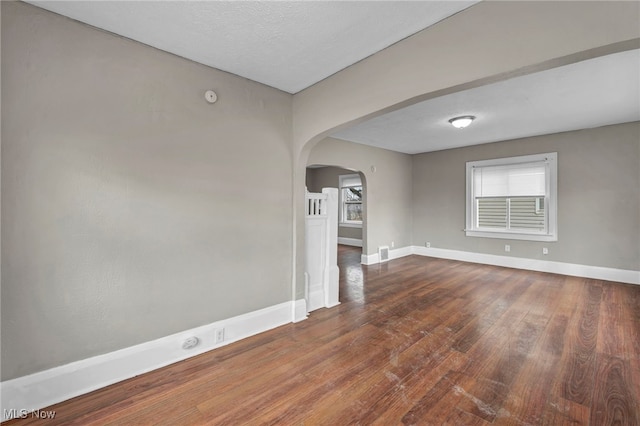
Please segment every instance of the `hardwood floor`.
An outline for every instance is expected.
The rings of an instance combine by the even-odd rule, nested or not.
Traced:
[[[288,325],[45,409],[57,411],[55,419],[42,421],[31,418],[6,424],[126,425],[130,424],[201,425],[281,424],[286,425],[385,425],[408,424],[435,425],[640,425],[640,286],[615,283],[415,256],[411,256],[368,267],[360,265],[360,250],[340,245],[341,304],[335,308],[316,310],[306,321]]]

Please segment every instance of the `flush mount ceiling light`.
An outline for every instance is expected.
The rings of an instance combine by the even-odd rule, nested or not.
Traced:
[[[464,128],[470,125],[472,122],[476,117],[474,116],[468,115],[466,116],[462,116],[453,118],[449,120],[449,124],[450,122],[454,127],[459,128]]]

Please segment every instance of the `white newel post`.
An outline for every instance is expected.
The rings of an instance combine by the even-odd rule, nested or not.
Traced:
[[[305,241],[306,251],[305,270],[306,304],[308,312],[324,307],[331,307],[339,304],[339,270],[337,264],[338,197],[338,190],[334,188],[325,188],[322,193],[306,193]]]
[[[326,236],[327,240],[325,245],[326,251],[326,266],[324,276],[324,283],[325,307],[329,308],[339,304],[339,269],[337,265],[338,218],[338,189],[334,188],[324,188],[323,192],[327,197],[327,227]]]
[[[305,242],[306,248],[305,271],[306,301],[307,311],[310,312],[320,308],[325,307],[325,275],[326,267],[327,221],[326,194],[318,193],[312,193],[306,192]]]

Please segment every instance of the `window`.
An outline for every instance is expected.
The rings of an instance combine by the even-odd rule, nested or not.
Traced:
[[[339,176],[340,192],[340,225],[345,226],[362,227],[362,217],[363,213],[362,209],[363,193],[363,188],[360,176],[356,173],[351,175],[343,175]]]
[[[471,162],[467,162],[466,236],[544,241],[557,241],[557,211],[556,207],[557,169],[557,153],[542,154]]]

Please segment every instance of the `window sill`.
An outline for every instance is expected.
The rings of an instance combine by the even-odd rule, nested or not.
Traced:
[[[362,228],[362,223],[346,222],[341,222],[337,225],[340,227],[358,228]]]
[[[473,237],[494,238],[503,239],[550,242],[557,241],[557,235],[549,234],[533,234],[525,233],[507,232],[495,231],[465,230],[466,236]]]

